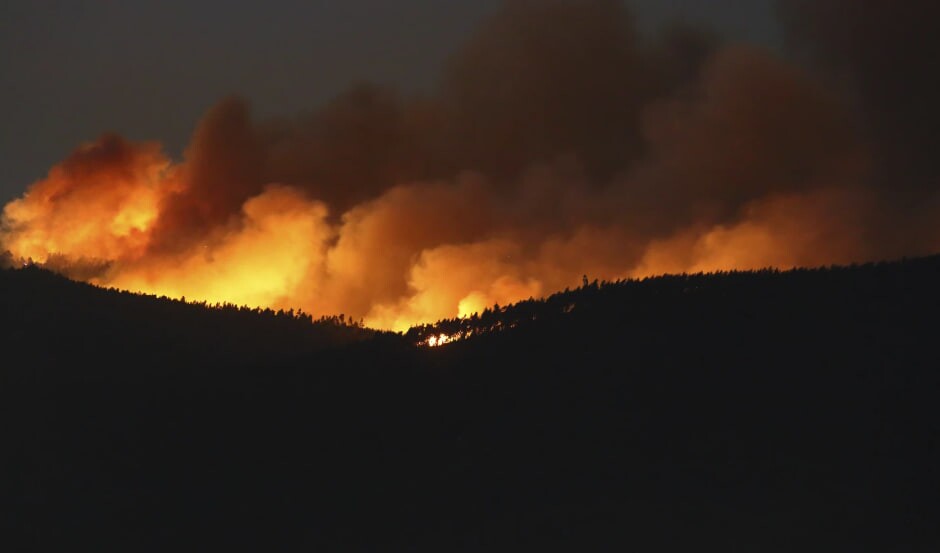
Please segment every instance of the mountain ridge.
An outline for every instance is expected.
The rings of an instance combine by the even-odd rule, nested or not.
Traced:
[[[346,551],[623,550],[671,551],[703,547],[745,550],[933,551],[940,542],[938,502],[940,351],[934,346],[940,302],[940,256],[841,268],[680,276],[584,286],[578,290],[396,335],[383,333],[322,349],[278,350],[298,339],[288,331],[210,344],[136,351],[137,344],[155,345],[132,324],[93,327],[89,317],[42,317],[63,310],[53,294],[33,295],[1,282],[5,342],[0,407],[5,454],[0,496],[12,501],[0,541],[22,540],[22,550],[76,549],[155,551],[194,544],[257,549]],[[500,327],[436,348],[417,347],[427,336],[490,324],[490,316]],[[43,322],[92,338],[101,327],[114,331],[83,350],[78,339],[49,343]],[[7,306],[42,297],[30,326],[14,327],[25,315]],[[71,286],[33,268],[19,274],[42,292],[45,280]],[[114,355],[100,352],[125,342]],[[203,314],[202,306],[177,307]]]

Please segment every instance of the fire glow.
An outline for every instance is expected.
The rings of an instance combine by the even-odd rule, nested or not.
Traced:
[[[447,228],[451,224],[470,217],[467,211],[494,212],[501,208],[481,176],[465,176],[455,182],[398,185],[374,200],[353,207],[337,221],[330,221],[329,207],[298,188],[271,184],[245,200],[237,213],[181,248],[160,246],[162,214],[186,189],[186,168],[161,157],[153,144],[132,144],[112,135],[84,146],[4,210],[3,246],[19,258],[33,260],[98,285],[193,300],[275,308],[299,308],[316,315],[345,313],[373,327],[403,331],[413,325],[453,317],[467,317],[495,304],[508,304],[578,283],[583,270],[609,278],[685,270],[759,267],[769,263],[791,264],[801,260],[786,256],[793,232],[793,217],[806,210],[807,196],[760,201],[750,207],[754,218],[737,224],[680,230],[674,237],[648,243],[638,254],[627,229],[618,224],[597,228],[589,220],[534,241],[522,236],[526,230],[503,226],[477,229]],[[448,335],[430,338],[429,347],[452,342]],[[619,240],[627,247],[623,251],[613,247]],[[796,244],[807,251],[810,244]]]
[[[439,347],[457,341],[459,338],[445,334],[439,334],[437,335],[432,335],[426,340],[424,344],[429,347]]]
[[[840,263],[915,252],[887,249],[867,239],[894,217],[879,214],[878,192],[870,183],[869,145],[859,139],[846,102],[799,67],[757,48],[716,44],[692,36],[651,38],[642,44],[620,2],[509,2],[453,57],[434,97],[410,100],[380,87],[355,87],[309,116],[292,121],[255,122],[246,103],[228,98],[211,110],[198,125],[182,160],[169,160],[158,143],[134,143],[110,134],[81,146],[3,210],[0,249],[97,285],[195,300],[306,311],[314,316],[341,314],[372,327],[402,331],[416,324],[457,317],[579,285],[584,274],[609,280],[653,274]],[[572,37],[561,55],[547,38],[560,28]],[[449,343],[450,336],[430,337],[429,347]]]

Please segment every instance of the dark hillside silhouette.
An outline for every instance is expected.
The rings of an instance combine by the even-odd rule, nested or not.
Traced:
[[[889,308],[921,316],[927,315],[915,305],[920,299],[910,295],[912,289],[929,286],[929,279],[935,277],[940,258],[927,258],[901,262],[781,271],[777,269],[673,275],[637,280],[601,281],[584,279],[583,287],[554,294],[543,300],[530,299],[510,306],[494,306],[470,317],[451,319],[412,328],[405,336],[414,343],[426,343],[429,337],[444,335],[456,340],[504,331],[522,335],[529,331],[540,333],[560,325],[568,337],[585,331],[607,333],[629,329],[636,332],[648,332],[650,325],[684,325],[692,310],[706,317],[730,316],[725,310],[737,306],[744,310],[741,315],[766,318],[767,332],[784,332],[786,320],[766,316],[775,313],[789,317],[802,315],[788,311],[803,306],[809,309],[834,310],[828,316],[844,316],[853,311]]]
[[[376,333],[339,317],[314,318],[301,312],[250,308],[227,304],[210,305],[103,289],[70,280],[33,265],[17,269],[0,270],[0,317],[6,354],[32,367],[42,366],[86,376],[95,373],[96,368],[109,372],[113,369],[138,375],[154,369],[162,374],[173,365],[188,369],[202,365],[239,365],[299,355],[368,338]]]
[[[596,282],[552,297],[489,310],[472,319],[445,321],[398,336],[334,324],[313,325],[296,317],[219,310],[89,288],[35,269],[2,272],[4,461],[2,497],[12,500],[1,536],[26,544],[18,550],[161,551],[192,548],[285,551],[936,551],[940,545],[940,425],[937,323],[940,310],[940,257],[841,268],[671,276],[640,281]],[[414,345],[441,333],[473,336],[436,349]]]

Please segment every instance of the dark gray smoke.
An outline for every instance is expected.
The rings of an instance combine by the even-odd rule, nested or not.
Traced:
[[[936,249],[940,243],[935,221],[940,212],[940,198],[936,195],[940,184],[940,159],[937,155],[937,131],[940,127],[940,82],[934,69],[940,56],[940,34],[936,31],[940,17],[940,3],[919,0],[901,0],[893,2],[874,0],[781,0],[781,9],[793,49],[832,86],[840,88],[854,109],[862,136],[870,145],[874,184],[878,186],[888,207],[893,211],[876,231],[890,249],[922,252]]]
[[[4,211],[3,245],[19,256],[53,261],[59,269],[96,282],[173,295],[305,309],[314,313],[344,313],[379,326],[398,328],[576,285],[584,272],[604,279],[667,272],[839,263],[926,252],[940,247],[936,228],[938,171],[930,132],[937,127],[936,84],[928,77],[938,41],[926,23],[937,8],[861,2],[785,0],[781,8],[790,27],[796,62],[754,46],[724,43],[707,31],[678,25],[653,36],[641,36],[623,3],[613,0],[510,0],[451,57],[434,92],[411,98],[377,85],[358,84],[325,105],[294,119],[256,122],[246,101],[226,98],[200,121],[182,164],[168,164],[150,144],[133,145],[112,136],[83,147]],[[87,275],[88,267],[103,267],[99,275]]]

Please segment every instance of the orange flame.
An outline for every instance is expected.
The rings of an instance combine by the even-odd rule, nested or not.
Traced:
[[[796,69],[765,54],[744,48],[727,48],[704,67],[694,93],[651,103],[643,112],[642,134],[650,152],[612,177],[593,177],[563,149],[555,163],[523,162],[516,176],[488,177],[455,169],[451,180],[420,178],[411,142],[431,143],[450,127],[395,142],[407,130],[387,127],[402,118],[421,130],[446,112],[427,115],[428,105],[396,106],[360,93],[331,107],[314,121],[313,131],[253,125],[244,105],[229,100],[211,112],[197,130],[183,163],[171,163],[155,143],[133,144],[111,134],[83,146],[3,209],[0,245],[19,258],[29,258],[94,284],[189,299],[306,311],[314,316],[340,314],[374,327],[401,331],[420,323],[472,315],[496,304],[504,305],[580,284],[583,276],[608,279],[676,272],[853,262],[872,255],[863,238],[874,201],[863,184],[867,168],[838,103]],[[496,172],[513,157],[500,150],[496,161],[469,157]],[[428,166],[448,167],[430,148]],[[453,338],[436,335],[427,345],[445,344]]]

